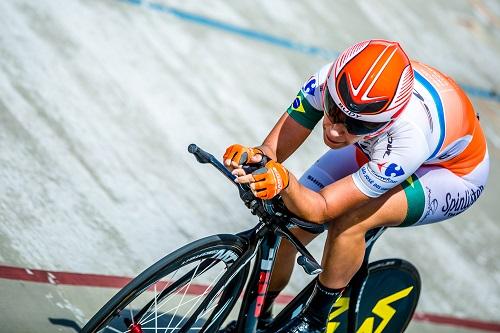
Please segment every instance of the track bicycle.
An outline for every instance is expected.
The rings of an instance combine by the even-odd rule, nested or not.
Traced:
[[[255,198],[247,185],[234,183],[235,176],[212,155],[192,144],[187,149],[201,163],[212,165],[237,187],[241,199],[254,215],[258,216],[258,223],[251,229],[235,234],[219,234],[200,239],[182,247],[161,259],[132,280],[105,304],[82,329],[82,333],[99,332],[124,332],[131,333],[154,332],[174,333],[199,332],[215,333],[225,324],[231,312],[237,317],[236,332],[252,333],[257,331],[257,324],[272,272],[276,253],[281,240],[285,238],[293,244],[299,253],[297,262],[307,274],[316,275],[323,269],[305,247],[291,232],[291,228],[300,228],[313,233],[322,233],[326,226],[301,220],[288,211],[279,196],[271,200],[262,200]],[[362,333],[383,332],[396,333],[403,332],[411,320],[419,298],[421,283],[418,271],[411,263],[402,259],[385,259],[369,263],[369,256],[374,243],[386,229],[381,227],[369,231],[365,236],[366,250],[363,264],[330,312],[327,333]],[[299,313],[314,289],[314,279],[277,314],[263,332],[268,333],[274,332]],[[247,172],[259,167],[254,165]]]

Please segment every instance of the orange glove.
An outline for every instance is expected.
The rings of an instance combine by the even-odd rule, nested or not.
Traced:
[[[268,200],[273,198],[283,190],[289,185],[289,173],[287,169],[281,164],[273,160],[268,161],[264,167],[259,169],[252,173],[252,175],[255,181],[255,195],[259,198]]]
[[[252,148],[243,146],[239,144],[233,144],[227,148],[223,156],[223,161],[226,166],[231,166],[225,163],[229,159],[231,164],[233,162],[238,165],[242,165],[248,163],[256,154],[260,154],[264,155],[260,149],[256,148]]]

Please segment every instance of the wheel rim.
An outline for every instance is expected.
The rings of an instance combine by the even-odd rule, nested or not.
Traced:
[[[231,303],[231,299],[224,298],[224,303],[220,302],[224,289],[211,292],[213,288],[238,256],[234,251],[226,249],[217,250],[212,249],[193,254],[169,265],[161,275],[165,275],[160,279],[152,279],[150,283],[145,283],[125,300],[122,305],[117,308],[114,315],[105,327],[97,332],[123,332],[132,333],[155,332],[173,333],[182,332],[204,332],[210,325],[205,319],[224,313],[225,307]],[[191,319],[196,312],[196,321]],[[193,322],[186,328],[187,321]],[[200,310],[201,303],[206,304]],[[233,294],[233,298],[238,296]]]

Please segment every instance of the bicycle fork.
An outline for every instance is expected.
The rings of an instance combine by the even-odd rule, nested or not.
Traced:
[[[248,290],[243,301],[238,318],[237,332],[255,332],[269,284],[272,271],[275,261],[275,256],[282,237],[269,233],[263,240],[259,250],[257,254],[250,280],[247,285]]]
[[[268,289],[272,272],[276,259],[276,255],[282,238],[285,237],[295,246],[300,254],[297,260],[298,264],[303,267],[307,274],[314,275],[318,274],[323,270],[305,247],[300,242],[287,228],[278,228],[272,232],[267,232],[258,251],[250,280],[247,285],[247,291],[241,307],[238,319],[237,332],[255,332]]]

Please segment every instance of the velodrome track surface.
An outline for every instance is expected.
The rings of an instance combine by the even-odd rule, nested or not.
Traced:
[[[9,316],[2,329],[8,332],[26,331],[28,327],[36,327],[38,331],[49,331],[57,329],[61,331],[77,331],[81,328],[80,324],[84,319],[86,313],[92,313],[96,307],[105,303],[120,288],[130,281],[129,277],[36,270],[32,270],[14,267],[0,266],[0,277],[4,280],[0,285],[0,290],[5,297],[11,300],[8,305],[0,308],[5,317]],[[411,323],[406,332],[412,333],[425,332],[449,333],[454,332],[500,332],[500,323],[473,319],[459,318],[452,316],[416,312]],[[293,295],[281,294],[276,301],[278,310],[292,299]],[[23,321],[26,317],[25,311],[29,313],[32,319],[28,325]],[[199,295],[199,292],[189,293],[188,297]],[[204,291],[206,286],[200,286],[200,292]],[[21,308],[25,309],[24,313],[17,310]],[[237,312],[233,311],[232,316],[236,316]],[[76,303],[79,307],[72,306]]]
[[[417,313],[436,319],[424,321],[416,318],[408,330],[412,332],[454,332],[499,331],[500,283],[498,201],[500,132],[499,99],[500,6],[497,1],[470,0],[433,2],[426,6],[408,1],[324,1],[307,4],[282,1],[249,3],[161,1],[19,1],[0,2],[0,314],[1,332],[64,332],[72,329],[50,324],[49,318],[67,319],[81,325],[118,287],[59,282],[48,274],[92,274],[97,281],[102,275],[133,276],[165,254],[187,242],[206,235],[242,230],[255,222],[235,197],[234,189],[214,171],[199,165],[185,152],[188,144],[194,142],[219,156],[230,143],[258,144],[293,98],[303,81],[338,52],[356,40],[380,37],[400,40],[411,57],[428,63],[451,75],[466,88],[480,115],[487,136],[492,163],[489,184],[478,203],[466,213],[442,224],[387,232],[375,247],[374,258],[403,257],[418,266],[423,280],[423,292]],[[286,165],[298,175],[325,151],[318,130]],[[25,278],[26,274],[10,274],[12,266],[40,271],[41,280]],[[287,292],[293,295],[304,283],[305,275],[298,269]],[[314,254],[320,258],[321,239],[310,246]]]

